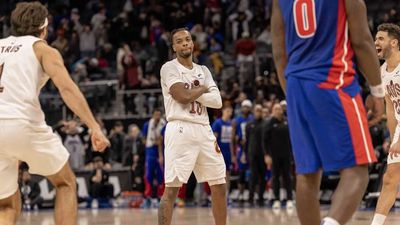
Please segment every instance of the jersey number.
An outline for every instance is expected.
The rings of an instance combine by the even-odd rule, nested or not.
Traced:
[[[300,38],[308,38],[314,36],[317,27],[316,20],[315,4],[314,0],[295,0],[293,6],[293,8],[294,22],[297,34]]]
[[[197,113],[199,115],[201,115],[203,111],[203,108],[201,103],[197,102],[191,102],[190,111],[188,111],[192,114],[196,114]]]
[[[4,63],[0,65],[0,82],[1,80],[4,67]],[[3,85],[2,87],[0,83],[0,92],[1,94],[4,90],[4,89]]]

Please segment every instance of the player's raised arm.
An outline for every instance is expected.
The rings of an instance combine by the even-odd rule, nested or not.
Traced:
[[[272,43],[273,49],[272,47],[273,56],[277,71],[278,77],[282,89],[286,94],[286,82],[284,73],[287,62],[287,57],[285,43],[285,36],[284,23],[279,4],[278,0],[273,0],[272,12],[271,21]]]
[[[213,79],[210,71],[204,66],[202,66],[205,73],[205,84],[204,86],[208,88],[208,92],[202,94],[196,101],[201,103],[203,105],[210,108],[220,109],[222,106],[222,100],[219,89],[218,88]]]
[[[64,101],[71,110],[80,117],[82,121],[86,123],[86,124],[92,132],[93,149],[103,151],[109,144],[108,139],[104,136],[90,109],[85,98],[75,83],[74,83],[64,65],[63,59],[57,50],[40,41],[34,44],[34,50],[40,62],[45,73],[48,74],[58,89]]]

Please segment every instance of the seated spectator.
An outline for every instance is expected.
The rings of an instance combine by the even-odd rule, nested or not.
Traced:
[[[114,189],[112,184],[108,183],[109,179],[109,173],[104,169],[104,165],[102,157],[96,156],[93,161],[94,165],[94,169],[91,175],[90,180],[90,196],[96,199],[104,199],[111,200],[112,197],[113,199],[113,193]]]
[[[38,182],[34,181],[31,180],[31,176],[26,168],[21,171],[21,175],[19,184],[23,206],[24,207],[22,208],[27,210],[40,208],[43,202],[43,199],[40,194],[41,192],[40,186],[39,186]]]

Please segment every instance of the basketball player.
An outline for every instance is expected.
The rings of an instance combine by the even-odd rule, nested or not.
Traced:
[[[400,181],[400,145],[399,140],[400,128],[399,124],[400,118],[400,92],[398,92],[400,85],[400,53],[399,49],[400,41],[400,26],[393,24],[383,24],[378,27],[375,43],[377,54],[380,59],[385,60],[385,62],[381,67],[381,74],[383,82],[385,86],[385,93],[387,124],[391,138],[391,144],[387,161],[388,164],[387,169],[383,178],[383,185],[377,205],[375,214],[371,225],[383,225],[388,214],[396,199],[398,189],[398,185]]]
[[[219,146],[222,152],[222,154],[224,158],[226,169],[227,190],[229,193],[230,183],[230,172],[232,164],[232,157],[235,153],[230,151],[234,148],[231,148],[232,123],[231,117],[232,117],[233,110],[231,105],[227,104],[222,108],[222,117],[214,121],[212,125],[213,132],[217,139],[218,146]]]
[[[296,192],[297,212],[302,225],[343,225],[350,219],[362,199],[368,183],[368,164],[376,161],[369,132],[366,114],[360,94],[360,89],[356,74],[357,65],[370,85],[372,103],[372,118],[378,120],[382,117],[384,92],[379,73],[379,64],[367,22],[365,2],[361,0],[273,0],[272,26],[273,53],[280,82],[287,96],[287,109],[291,140],[297,172]],[[321,222],[318,195],[322,171],[340,171],[340,181],[332,198],[332,204],[327,216]]]
[[[222,108],[221,96],[209,70],[204,66],[193,63],[192,56],[194,45],[189,31],[185,28],[180,28],[171,32],[172,48],[176,54],[176,58],[165,63],[162,67],[160,72],[162,89],[167,121],[168,121],[165,133],[165,182],[166,188],[161,200],[158,215],[159,225],[171,225],[173,206],[179,189],[183,183],[187,183],[191,173],[194,172],[198,182],[208,182],[211,188],[212,202],[212,209],[216,225],[226,225],[226,173],[224,160],[209,123],[209,119],[206,108]]]
[[[20,211],[20,195],[17,182],[18,170],[18,160],[27,162],[30,168],[30,173],[46,176],[56,189],[55,220],[57,225],[75,225],[77,221],[77,211],[76,184],[75,177],[68,164],[69,155],[59,139],[45,123],[44,114],[41,109],[38,96],[41,89],[49,78],[54,82],[66,104],[75,113],[85,122],[91,131],[93,148],[98,151],[103,151],[109,144],[92,114],[84,97],[70,77],[64,65],[63,59],[57,50],[47,45],[45,41],[47,35],[48,13],[47,9],[37,1],[32,3],[19,3],[11,16],[11,23],[13,35],[0,40],[0,164],[1,183],[0,188],[0,225],[7,225],[15,224]]]

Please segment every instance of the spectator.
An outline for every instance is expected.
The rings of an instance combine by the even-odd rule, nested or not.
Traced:
[[[93,161],[94,165],[94,169],[90,177],[90,194],[92,198],[97,199],[105,199],[110,200],[113,198],[114,194],[113,195],[114,190],[113,185],[109,183],[109,174],[104,168],[104,163],[102,158],[98,156],[96,157],[95,157]],[[92,206],[95,205],[95,202]],[[96,208],[95,206],[93,207]]]
[[[96,38],[94,33],[92,30],[90,25],[84,25],[83,30],[80,34],[80,48],[81,56],[84,57],[95,57],[96,47]]]
[[[27,210],[40,208],[43,202],[43,199],[40,194],[41,192],[40,186],[39,186],[38,182],[34,181],[31,180],[31,176],[26,168],[21,171],[20,183],[19,184],[21,195],[23,205],[23,209],[27,209]]]
[[[124,139],[125,139],[124,127],[121,121],[116,121],[118,122],[115,122],[113,127],[110,132],[109,137],[111,145],[111,152],[110,156],[113,163],[117,163],[122,164],[122,155]]]
[[[65,30],[61,28],[57,30],[57,36],[56,40],[51,43],[51,46],[55,48],[60,52],[63,57],[65,57],[67,52],[69,49],[69,43],[67,39],[65,37]]]
[[[273,189],[275,199],[273,203],[273,208],[278,210],[281,206],[280,197],[280,179],[282,178],[285,190],[286,190],[287,196],[286,208],[290,210],[294,208],[292,193],[293,189],[293,183],[291,175],[292,156],[289,135],[288,123],[286,118],[284,116],[284,112],[282,106],[278,103],[273,106],[271,118],[264,131],[264,148],[268,155],[265,160],[270,168],[272,163]]]
[[[250,205],[254,205],[254,194],[256,186],[258,185],[258,205],[262,207],[264,204],[264,196],[266,181],[265,182],[266,163],[265,165],[266,152],[262,145],[263,141],[263,130],[265,126],[265,122],[262,117],[262,109],[263,109],[261,105],[255,105],[254,110],[254,120],[246,124],[246,144],[244,149],[246,154],[242,154],[242,158],[247,158],[242,160],[248,162],[250,169],[249,194],[249,201]]]

